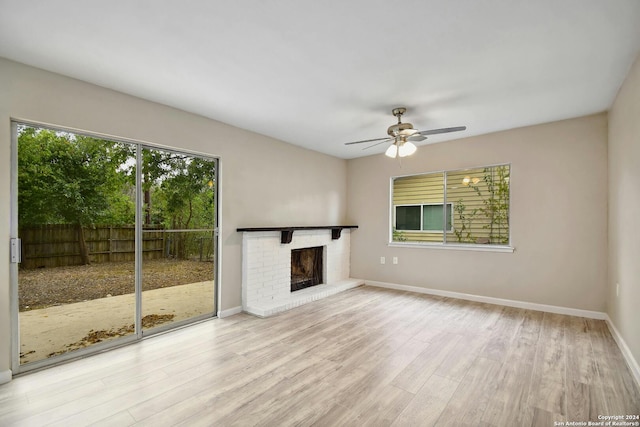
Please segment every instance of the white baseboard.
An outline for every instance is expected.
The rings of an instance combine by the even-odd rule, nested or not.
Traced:
[[[12,379],[12,372],[11,370],[8,370],[4,371],[0,371],[0,385],[3,384],[10,382]]]
[[[365,285],[413,292],[440,296],[499,305],[527,309],[546,312],[560,314],[603,320],[607,320],[607,314],[603,312],[592,311],[558,306],[549,305],[498,298],[441,290],[375,281],[365,280]]]
[[[242,306],[239,306],[224,310],[222,310],[218,311],[218,318],[222,318],[229,317],[233,315],[238,314],[242,312]]]
[[[629,367],[638,386],[640,386],[640,366],[634,357],[631,351],[608,315],[607,315],[605,320],[613,337],[621,351]]]

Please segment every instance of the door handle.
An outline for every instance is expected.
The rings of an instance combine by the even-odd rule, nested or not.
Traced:
[[[21,239],[17,238],[11,238],[10,241],[10,262],[13,263],[20,263],[21,261]]]

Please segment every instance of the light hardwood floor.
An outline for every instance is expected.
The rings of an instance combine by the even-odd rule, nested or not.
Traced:
[[[204,426],[365,425],[422,426],[434,425],[473,426],[553,426],[555,421],[598,421],[598,415],[640,414],[640,393],[605,323],[601,321],[370,287],[359,287],[264,320],[244,314],[209,321],[85,359],[19,377],[0,387],[0,426],[11,425]]]

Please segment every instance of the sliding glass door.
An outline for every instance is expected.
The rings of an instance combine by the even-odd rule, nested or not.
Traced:
[[[214,289],[213,276],[216,178],[215,173],[215,161],[159,149],[142,148],[142,166],[143,216],[142,239],[143,252],[142,267],[142,331],[165,329],[170,325],[208,316],[214,311]]]
[[[12,307],[14,323],[13,352],[13,370],[18,372],[101,350],[119,343],[140,339],[144,335],[214,315],[216,305],[214,277],[216,253],[217,187],[217,160],[193,155],[156,149],[137,144],[29,124],[13,123],[12,234]]]

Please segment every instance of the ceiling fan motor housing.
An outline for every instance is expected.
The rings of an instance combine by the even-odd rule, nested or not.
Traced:
[[[393,125],[388,128],[387,132],[391,137],[396,138],[399,136],[407,137],[417,133],[417,130],[413,129],[413,125],[410,123],[402,123],[401,120],[402,115],[406,112],[406,107],[399,107],[392,110],[392,114],[397,117],[398,123]]]
[[[392,137],[396,138],[394,137],[401,135],[410,136],[417,132],[413,127],[412,123],[399,123],[388,127],[387,133]]]

